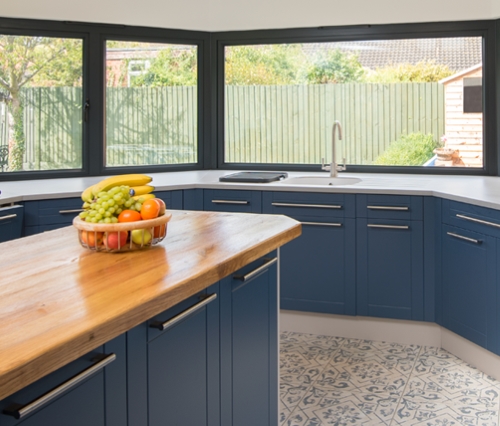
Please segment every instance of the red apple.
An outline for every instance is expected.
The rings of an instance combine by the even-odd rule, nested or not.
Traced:
[[[126,231],[122,231],[118,232],[107,232],[104,241],[108,249],[118,249],[126,245],[127,240],[128,236],[128,232]]]

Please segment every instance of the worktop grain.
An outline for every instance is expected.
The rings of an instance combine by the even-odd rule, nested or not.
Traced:
[[[173,215],[168,227],[167,238],[158,245],[146,250],[115,254],[90,252],[78,244],[76,228],[68,227],[0,244],[0,400],[165,310],[300,235],[301,229],[299,223],[285,216],[178,211],[171,211]]]

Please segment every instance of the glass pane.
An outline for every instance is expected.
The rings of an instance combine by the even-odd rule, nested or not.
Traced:
[[[115,41],[107,41],[106,50],[107,81],[106,98],[106,166],[128,166],[197,163],[197,126],[197,46]]]
[[[232,46],[225,48],[225,161],[229,163],[271,163],[320,164],[323,157],[328,164],[332,161],[332,131],[334,122],[339,121],[343,140],[336,143],[336,162],[341,164],[343,156],[350,165],[376,165],[442,167],[483,167],[482,37],[456,37],[451,38],[435,38],[268,45]]]
[[[6,35],[0,34],[0,172],[76,169],[82,168],[82,40],[74,39]]]

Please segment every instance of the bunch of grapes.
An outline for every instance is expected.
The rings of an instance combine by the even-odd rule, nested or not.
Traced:
[[[79,214],[79,217],[87,222],[94,223],[118,223],[118,216],[124,209],[133,210],[140,212],[142,205],[142,201],[140,197],[137,200],[130,195],[130,186],[121,186],[116,186],[106,191],[99,192],[96,197],[92,202],[85,202],[83,205],[84,211]]]

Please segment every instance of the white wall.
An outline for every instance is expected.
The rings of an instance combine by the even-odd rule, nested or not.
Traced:
[[[215,31],[326,26],[365,24],[448,21],[461,20],[490,19],[500,17],[500,0],[417,0],[354,0],[349,1],[329,0],[254,0],[248,1],[238,0],[87,0],[83,1],[71,0],[7,0],[2,2],[0,16],[8,17],[62,20],[122,24],[209,31]]]

